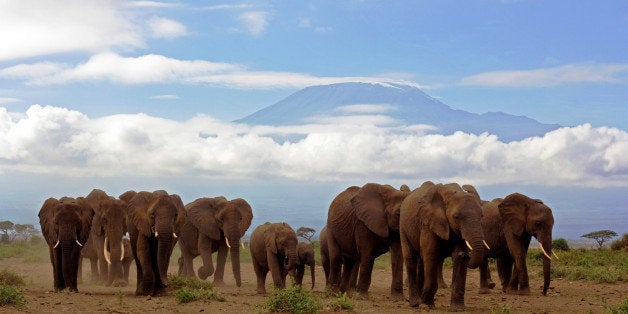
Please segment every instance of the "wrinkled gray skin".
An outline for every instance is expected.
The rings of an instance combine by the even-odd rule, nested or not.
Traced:
[[[268,222],[255,228],[250,237],[250,248],[253,266],[257,279],[257,294],[266,294],[265,283],[265,278],[270,270],[275,289],[281,289],[285,288],[285,280],[289,271],[293,271],[299,264],[297,249],[298,240],[295,231],[286,223],[272,223]]]
[[[400,226],[401,245],[408,278],[409,300],[411,306],[417,306],[421,303],[425,304],[430,308],[434,308],[434,298],[438,285],[438,270],[444,258],[451,255],[453,261],[453,278],[451,292],[450,311],[463,311],[467,268],[478,268],[484,259],[483,232],[481,226],[482,208],[476,197],[465,191],[457,184],[435,184],[428,181],[409,195],[401,205]],[[469,242],[473,250],[468,250],[465,240]]]
[[[94,214],[93,210],[83,198],[76,199],[64,197],[59,200],[52,198],[47,199],[44,203],[38,214],[42,233],[49,247],[49,251],[52,267],[53,265],[54,287],[55,292],[59,292],[67,288],[72,292],[78,292],[77,283],[77,275],[81,252],[83,245],[88,239],[91,226],[91,222]]]
[[[138,192],[131,200],[128,207],[129,231],[131,245],[137,268],[137,280],[136,295],[149,295],[156,296],[164,293],[167,286],[167,272],[172,251],[181,228],[185,220],[186,214],[185,208],[179,196],[175,194],[169,195],[166,191],[160,190],[153,192]]]
[[[299,264],[296,268],[296,276],[295,280],[298,285],[302,285],[306,266],[310,266],[311,282],[311,286],[313,290],[315,283],[315,254],[313,249],[309,243],[299,242],[297,248],[298,255],[299,259]]]
[[[239,249],[241,238],[249,228],[253,217],[251,206],[244,200],[240,198],[229,201],[222,196],[213,198],[200,198],[186,205],[187,218],[182,230],[179,245],[181,251],[180,266],[179,272],[181,276],[195,276],[193,266],[193,259],[197,256],[201,255],[204,264],[198,269],[198,274],[201,279],[205,279],[214,273],[214,285],[219,286],[224,285],[224,275],[227,253],[230,252],[233,273],[237,286],[241,286],[241,281]],[[218,252],[215,274],[212,259],[213,252]]]

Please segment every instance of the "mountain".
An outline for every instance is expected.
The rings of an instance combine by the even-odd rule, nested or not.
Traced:
[[[456,131],[478,134],[485,132],[498,135],[502,141],[507,142],[519,140],[533,136],[540,136],[561,126],[554,124],[544,124],[524,116],[516,116],[500,112],[477,114],[455,109],[433,98],[414,86],[385,83],[340,83],[336,84],[307,87],[272,105],[234,122],[256,125],[297,125],[310,122],[316,118],[346,116],[361,114],[360,110],[370,109],[370,114],[386,115],[401,125],[427,124],[437,128],[433,133],[450,134]]]

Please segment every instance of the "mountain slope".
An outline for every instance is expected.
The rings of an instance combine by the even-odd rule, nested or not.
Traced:
[[[314,86],[303,89],[276,103],[235,122],[257,125],[296,125],[306,123],[317,117],[326,116],[332,117],[365,114],[358,111],[370,108],[372,114],[386,115],[401,125],[428,124],[436,127],[435,133],[444,134],[450,134],[456,131],[478,134],[484,132],[498,135],[501,140],[508,142],[534,136],[540,136],[561,126],[554,124],[544,124],[524,116],[516,116],[498,112],[479,114],[454,109],[426,94],[416,87],[406,85],[388,84],[354,83],[341,83],[329,85]]]

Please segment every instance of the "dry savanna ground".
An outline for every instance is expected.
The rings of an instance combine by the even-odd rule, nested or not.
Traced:
[[[229,267],[225,275],[226,287],[214,287],[214,291],[225,299],[221,301],[197,301],[179,304],[173,295],[158,297],[134,296],[135,274],[133,263],[131,270],[131,285],[121,288],[105,287],[89,284],[89,262],[84,260],[85,282],[79,285],[79,293],[53,293],[51,266],[46,258],[18,257],[0,258],[0,270],[9,270],[22,276],[27,284],[22,289],[28,303],[20,307],[9,305],[0,307],[0,311],[41,313],[52,312],[104,312],[113,313],[180,312],[184,313],[201,312],[259,313],[267,311],[261,305],[265,303],[267,297],[255,294],[256,281],[251,262],[245,259],[242,266],[242,287],[236,287]],[[553,279],[548,295],[544,297],[541,293],[542,280],[540,267],[532,265],[531,270],[531,280],[532,296],[522,296],[505,294],[498,290],[494,290],[489,294],[481,295],[477,292],[479,287],[478,274],[476,270],[469,271],[465,300],[468,313],[602,313],[619,304],[626,303],[628,292],[628,282],[624,280],[613,283],[597,283],[586,280],[570,280],[562,278]],[[389,267],[384,267],[385,260],[374,270],[369,298],[364,300],[353,299],[354,311],[360,313],[405,313],[416,312],[417,308],[410,308],[406,302],[389,300],[389,289],[391,274]],[[317,266],[317,281],[313,291],[314,296],[323,304],[323,312],[332,311],[328,304],[335,298],[327,296],[322,268]],[[440,289],[436,296],[436,308],[430,312],[435,313],[446,312],[449,304],[449,289]],[[311,278],[305,277],[304,289],[310,292]],[[451,282],[451,268],[445,268],[445,280]],[[170,272],[177,273],[176,263],[171,263]],[[267,282],[267,290],[272,291],[269,274]],[[200,263],[200,258],[196,258],[195,265],[197,270]],[[625,250],[617,254],[628,254]],[[421,306],[420,311],[427,310]],[[561,264],[560,259],[555,265]]]

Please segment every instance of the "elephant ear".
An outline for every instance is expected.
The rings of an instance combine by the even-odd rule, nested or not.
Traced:
[[[178,235],[179,235],[186,220],[187,216],[187,211],[179,195],[175,194],[171,194],[169,197],[170,200],[175,207],[177,211],[177,215],[174,224],[174,233]]]
[[[243,199],[239,198],[231,201],[231,202],[240,213],[242,219],[239,226],[241,232],[240,236],[243,237],[245,233],[248,229],[252,223],[253,215],[252,209],[248,202]]]
[[[87,199],[82,197],[78,197],[77,200],[77,211],[79,212],[79,216],[81,221],[81,230],[78,235],[78,239],[81,244],[85,244],[89,238],[90,232],[92,228],[92,223],[95,217],[95,212],[90,204]]]
[[[383,193],[386,188],[378,184],[372,183],[368,183],[361,188],[354,196],[351,200],[351,203],[357,218],[365,224],[367,228],[380,237],[385,238],[389,236],[389,231],[385,208]]]
[[[187,216],[192,225],[198,229],[200,233],[214,240],[220,240],[220,230],[215,216],[218,204],[226,202],[225,197],[218,197],[214,198],[200,198],[186,205]]]
[[[151,225],[148,213],[149,202],[152,196],[152,193],[143,191],[136,194],[130,201],[127,208],[128,217],[130,221],[130,228],[134,228],[138,230],[143,236],[147,237],[151,237]]]
[[[479,194],[474,186],[467,184],[468,185],[463,185],[462,188],[464,190],[468,193],[474,196],[480,203],[482,202],[480,197]]]
[[[272,226],[268,228],[267,228],[264,233],[265,237],[265,243],[267,250],[270,250],[273,254],[277,254],[278,251],[276,241],[276,236],[274,228]]]
[[[441,184],[435,185],[429,186],[419,201],[419,218],[422,224],[427,227],[439,237],[445,240],[449,240],[449,224],[445,212],[445,203],[443,197],[439,191],[444,188]]]
[[[38,214],[40,222],[42,233],[46,240],[49,245],[54,243],[56,237],[54,230],[54,218],[55,212],[60,203],[57,199],[53,198],[48,198],[44,203]]]
[[[519,193],[514,193],[507,196],[498,206],[500,215],[504,224],[504,228],[520,237],[524,230],[526,222],[526,201],[527,197]]]

